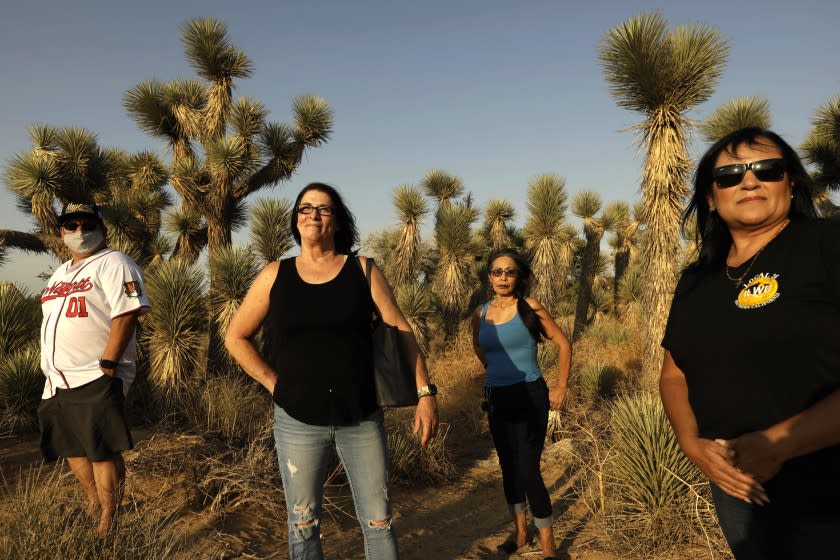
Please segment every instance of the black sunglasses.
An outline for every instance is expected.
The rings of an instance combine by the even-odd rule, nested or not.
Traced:
[[[93,222],[65,222],[61,227],[67,231],[72,232],[77,231],[77,228],[81,227],[82,231],[87,232],[93,231],[97,228],[97,224]]]
[[[733,187],[741,183],[747,170],[751,170],[759,181],[768,182],[783,180],[786,169],[785,159],[775,158],[746,163],[726,165],[714,169],[712,174],[716,183],[719,188],[728,188]]]
[[[508,268],[504,269],[500,268],[494,268],[489,271],[491,276],[498,278],[502,277],[504,275],[508,277],[517,277],[519,273],[518,269],[512,268]]]

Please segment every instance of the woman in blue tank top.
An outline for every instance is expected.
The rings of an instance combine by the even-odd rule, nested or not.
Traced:
[[[475,352],[487,371],[484,406],[488,413],[488,421],[501,466],[505,498],[515,524],[515,534],[497,548],[509,554],[526,545],[528,540],[525,512],[527,500],[539,534],[545,559],[557,557],[552,528],[553,520],[551,502],[540,472],[540,460],[546,435],[549,408],[559,410],[565,397],[571,359],[571,344],[544,307],[533,298],[527,296],[531,271],[526,261],[513,249],[502,249],[492,253],[488,259],[488,278],[494,294],[492,299],[477,308],[473,316],[473,337]],[[537,363],[537,344],[546,338],[559,348],[557,384],[549,390]]]

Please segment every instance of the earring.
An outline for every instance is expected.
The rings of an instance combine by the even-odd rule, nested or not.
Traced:
[[[710,212],[715,212],[716,209],[714,205],[712,204],[710,204],[709,207]]]

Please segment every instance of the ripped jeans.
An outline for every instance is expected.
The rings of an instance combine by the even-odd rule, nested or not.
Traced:
[[[323,488],[332,450],[334,446],[350,483],[356,511],[363,532],[366,560],[393,560],[398,558],[396,535],[391,526],[391,508],[389,490],[387,449],[382,410],[378,411],[357,424],[344,426],[320,426],[303,423],[291,417],[275,404],[274,435],[288,513],[289,555],[292,560],[319,560],[323,558],[320,529],[320,517],[323,498]]]

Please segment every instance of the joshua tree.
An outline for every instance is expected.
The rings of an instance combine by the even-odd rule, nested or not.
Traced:
[[[244,221],[244,199],[250,194],[289,178],[297,168],[306,149],[321,145],[330,136],[333,120],[332,111],[322,98],[301,95],[294,100],[295,125],[266,122],[268,111],[260,102],[247,97],[233,98],[234,79],[250,77],[253,69],[250,59],[230,42],[225,24],[214,18],[188,20],[181,28],[186,57],[203,81],[181,80],[164,83],[154,80],[144,81],[125,93],[124,106],[141,129],[166,141],[172,152],[172,185],[182,199],[181,219],[171,221],[169,225],[185,225],[193,243],[205,240],[211,255],[231,244],[231,232]],[[197,222],[207,229],[205,235],[197,234]],[[193,255],[194,251],[178,252]]]
[[[80,128],[57,128],[44,125],[34,125],[29,130],[33,146],[30,152],[14,156],[6,169],[6,184],[36,221],[36,230],[30,234],[5,231],[2,237],[3,244],[31,250],[49,252],[62,260],[70,257],[57,235],[58,225],[57,209],[65,202],[95,202],[101,206],[104,221],[108,229],[109,245],[130,255],[141,265],[146,265],[158,258],[167,245],[159,236],[162,209],[170,204],[169,197],[163,189],[169,178],[165,165],[153,154],[146,152],[131,154],[118,150],[102,150],[94,133]]]
[[[838,209],[825,194],[829,191],[837,192],[840,188],[840,95],[819,107],[812,122],[812,129],[802,147],[806,160],[816,168],[814,175],[821,210],[825,214],[836,214]]]
[[[645,159],[642,183],[643,205],[645,272],[645,308],[650,315],[646,331],[643,369],[646,380],[652,383],[661,364],[662,354],[660,344],[677,275],[675,255],[680,251],[679,221],[685,203],[690,162],[687,150],[689,120],[686,113],[696,105],[708,99],[717,85],[728,54],[728,45],[716,28],[701,24],[683,25],[667,31],[667,22],[659,12],[634,17],[607,32],[600,45],[598,54],[611,91],[619,106],[641,113],[644,119],[636,127],[645,152]]]
[[[593,283],[600,260],[600,243],[605,231],[612,229],[620,215],[620,207],[611,204],[599,217],[595,216],[601,209],[601,200],[597,193],[590,191],[583,191],[575,195],[572,202],[572,213],[583,219],[583,230],[586,243],[583,251],[574,326],[573,339],[577,340],[590,322],[589,311],[592,298]]]
[[[771,122],[768,99],[762,97],[753,96],[730,100],[717,109],[704,121],[697,126],[708,143],[712,144],[730,133],[745,127],[751,127],[770,128]]]
[[[485,221],[484,232],[490,243],[490,249],[495,250],[512,246],[513,242],[511,231],[511,223],[515,216],[515,212],[512,204],[506,200],[498,199],[494,199],[489,202],[485,211]]]
[[[437,209],[435,221],[435,229],[440,219],[440,214],[442,210],[450,205],[463,195],[465,190],[461,179],[442,170],[436,169],[428,172],[421,182],[420,187],[426,195],[436,200],[437,204]]]
[[[397,241],[388,264],[388,277],[394,284],[395,288],[412,284],[416,279],[419,263],[421,243],[420,227],[424,217],[428,212],[428,206],[421,192],[411,185],[403,185],[394,190],[393,200],[400,222]]]
[[[435,237],[438,254],[437,266],[433,278],[433,291],[441,307],[446,339],[453,335],[470,302],[471,292],[476,284],[472,271],[475,260],[475,248],[472,240],[471,229],[478,216],[478,211],[468,203],[446,203],[439,208],[437,215],[438,221],[435,231]]]
[[[558,175],[547,174],[534,177],[529,183],[527,204],[529,215],[523,231],[526,249],[531,256],[533,276],[531,294],[550,310],[554,310],[561,297],[566,278],[571,268],[576,233],[571,225],[566,223],[567,197],[564,179]]]
[[[261,257],[262,264],[266,264],[280,258],[294,246],[294,242],[290,227],[290,219],[292,211],[291,203],[285,200],[260,199],[251,211],[251,249]]]
[[[613,312],[617,314],[620,298],[619,288],[621,281],[631,262],[638,252],[637,235],[640,226],[641,204],[634,205],[632,218],[628,205],[622,202],[616,202],[617,221],[612,230],[614,234],[610,242],[614,252]]]

